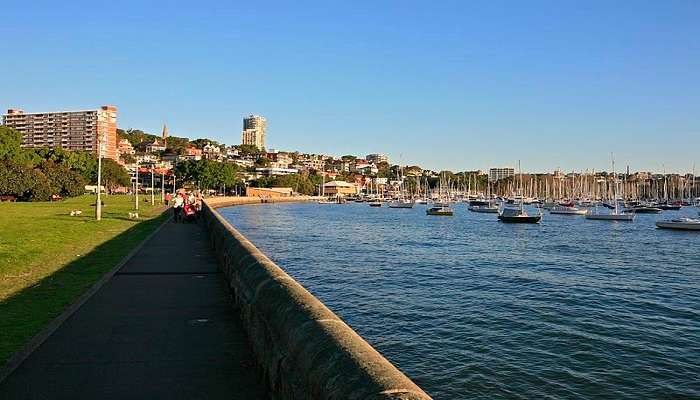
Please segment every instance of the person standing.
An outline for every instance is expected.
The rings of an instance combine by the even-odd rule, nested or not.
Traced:
[[[182,196],[176,195],[173,201],[174,221],[174,223],[178,223],[182,218],[181,214],[184,204],[184,200]]]
[[[166,207],[167,206],[169,206],[169,203],[172,198],[172,195],[170,193],[166,193],[164,197]]]

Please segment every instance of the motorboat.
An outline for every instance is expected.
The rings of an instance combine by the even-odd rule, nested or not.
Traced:
[[[510,223],[539,223],[543,215],[539,214],[532,216],[527,213],[522,207],[518,208],[508,207],[504,207],[499,213],[498,218],[501,222]]]
[[[436,206],[435,207],[431,207],[426,210],[426,214],[428,215],[439,216],[452,216],[454,213],[453,209],[449,207],[439,206],[440,207]]]
[[[664,229],[687,230],[693,230],[700,231],[700,219],[690,218],[678,218],[680,219],[662,220],[656,222],[656,227]]]
[[[371,207],[382,207],[382,202],[377,200],[367,203]]]

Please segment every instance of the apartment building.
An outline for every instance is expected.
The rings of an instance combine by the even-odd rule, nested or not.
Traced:
[[[22,136],[22,147],[29,148],[45,147],[89,151],[97,153],[97,143],[99,138],[102,144],[102,156],[118,160],[116,126],[117,108],[113,106],[103,106],[94,110],[27,113],[19,109],[9,109],[7,113],[3,115],[3,124],[20,132]]]
[[[244,118],[243,121],[242,144],[247,145],[252,145],[262,150],[265,146],[265,139],[267,122],[264,117],[257,115],[251,115]]]
[[[508,178],[509,177],[514,176],[514,168],[510,167],[503,167],[499,168],[489,168],[489,181],[497,181],[500,179]]]

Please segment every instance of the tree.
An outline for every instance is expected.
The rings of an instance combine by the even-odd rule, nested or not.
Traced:
[[[260,168],[269,167],[269,166],[271,162],[268,158],[264,157],[259,157],[255,162],[255,166]]]
[[[114,160],[107,158],[102,158],[102,170],[101,183],[104,185],[108,192],[111,192],[118,187],[128,187],[131,183],[131,177],[124,167],[123,167]],[[97,184],[97,170],[95,170],[95,174],[92,181],[93,183]]]
[[[235,146],[241,156],[249,156],[256,157],[260,155],[261,154],[261,150],[256,147],[257,146],[246,144],[240,144],[242,145]]]
[[[129,164],[134,164],[136,161],[135,157],[133,155],[129,154],[120,154],[120,158],[124,163]]]
[[[72,170],[65,165],[57,164],[52,161],[46,160],[41,163],[40,169],[46,177],[50,186],[51,194],[57,194],[63,197],[72,197],[84,193],[85,179],[77,172]]]
[[[0,126],[0,159],[4,159],[15,160],[19,155],[21,151],[21,134],[14,129],[4,126]]]
[[[216,146],[219,146],[219,143],[213,140],[204,138],[200,138],[192,141],[189,143],[199,149],[201,149],[205,146],[209,144]]]
[[[239,170],[237,165],[229,163],[221,163],[210,160],[187,160],[176,165],[175,170],[175,174],[178,178],[181,186],[189,185],[204,189],[218,189],[224,187],[232,187],[236,184],[242,181],[239,175]]]

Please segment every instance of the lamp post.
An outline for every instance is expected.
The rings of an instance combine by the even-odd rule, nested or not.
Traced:
[[[154,206],[154,169],[155,168],[151,167],[151,206]]]
[[[165,171],[162,171],[161,176],[161,204],[163,204],[165,199],[164,197],[165,193],[164,173],[164,172]]]
[[[101,204],[101,173],[102,168],[101,164],[102,152],[102,148],[103,142],[98,134],[97,140],[98,152],[98,171],[97,178],[96,213],[96,220],[99,221],[101,220],[102,209]]]
[[[135,210],[137,210],[138,212],[139,206],[138,192],[139,178],[139,174],[138,159],[136,162],[136,167],[135,192]]]

